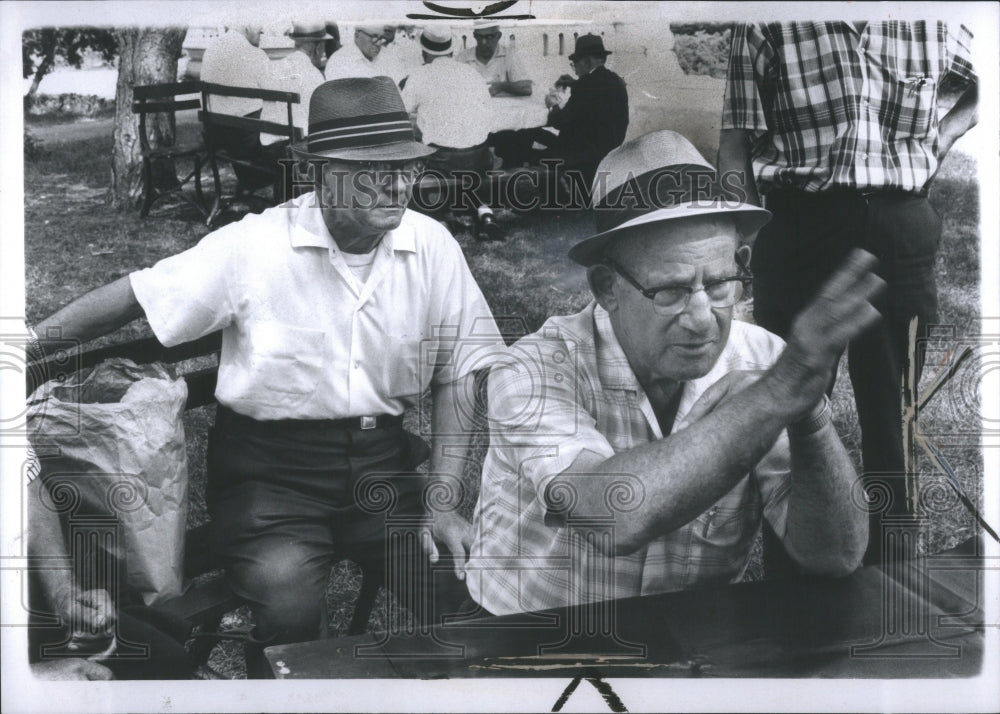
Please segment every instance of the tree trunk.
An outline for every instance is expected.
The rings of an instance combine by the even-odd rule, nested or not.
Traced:
[[[120,53],[116,93],[116,110],[113,134],[113,148],[109,202],[117,209],[124,210],[136,207],[142,192],[141,169],[141,146],[139,136],[139,116],[132,113],[133,87],[137,85],[172,82],[176,81],[178,60],[186,31],[182,28],[123,28],[115,31]],[[174,142],[175,126],[174,115],[162,114],[148,114],[146,128],[151,148],[170,144]],[[177,180],[173,165],[154,166],[155,183],[161,184]]]

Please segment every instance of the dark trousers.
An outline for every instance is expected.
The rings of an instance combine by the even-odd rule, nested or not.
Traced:
[[[476,205],[468,205],[463,193],[448,197],[445,207],[451,210],[476,210],[479,206],[491,204],[491,193],[487,173],[492,167],[492,156],[488,144],[484,143],[472,147],[464,148],[445,147],[431,144],[437,151],[426,160],[426,171],[438,173],[446,179],[454,179],[456,171],[478,173],[478,183],[475,188]]]
[[[490,135],[489,142],[497,156],[502,159],[504,168],[518,168],[524,164],[537,165],[544,159],[557,159],[562,161],[562,171],[581,171],[588,188],[593,181],[598,165],[607,153],[592,148],[572,146],[561,137],[541,127],[524,129],[499,131]],[[536,142],[545,148],[541,149],[532,148]]]
[[[786,338],[793,320],[853,248],[863,248],[879,259],[878,274],[887,282],[887,289],[876,305],[883,320],[848,345],[848,362],[862,434],[862,451],[866,484],[881,480],[893,493],[889,514],[907,513],[901,421],[901,380],[907,361],[909,323],[914,316],[918,318],[918,338],[926,335],[926,327],[937,320],[937,295],[933,268],[941,232],[941,219],[924,195],[894,193],[861,194],[849,191],[813,194],[792,190],[775,190],[768,194],[766,207],[775,215],[757,237],[751,264],[754,275],[754,317],[759,325]],[[873,514],[866,564],[881,561],[880,515]]]
[[[224,565],[234,592],[250,604],[255,624],[254,637],[269,645],[316,639],[327,635],[326,591],[334,558],[347,557],[353,560],[381,560],[385,553],[387,515],[419,518],[424,513],[421,492],[424,479],[411,473],[430,453],[424,441],[402,429],[401,419],[388,426],[367,430],[334,426],[331,422],[292,420],[262,423],[219,406],[209,445],[209,506],[212,514],[213,544]],[[467,595],[464,585],[450,573],[435,572],[433,596],[443,615]],[[358,504],[355,490],[360,480],[375,472],[389,487],[373,494],[368,508]],[[370,506],[391,490],[395,504],[381,511]],[[386,578],[388,583],[408,584],[405,577]],[[421,582],[418,587],[431,591],[431,583]]]

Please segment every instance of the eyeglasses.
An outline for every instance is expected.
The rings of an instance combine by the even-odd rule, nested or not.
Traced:
[[[654,310],[659,314],[667,316],[678,315],[685,311],[693,294],[700,290],[704,291],[713,309],[729,308],[736,304],[742,296],[745,285],[752,281],[752,275],[738,254],[737,258],[739,275],[703,282],[700,287],[671,285],[646,288],[618,263],[610,258],[605,259],[604,263],[613,269],[642,294],[646,298],[653,302]]]
[[[363,30],[358,30],[358,32],[366,37],[374,44],[385,46],[388,42],[387,38],[381,34],[373,34]]]

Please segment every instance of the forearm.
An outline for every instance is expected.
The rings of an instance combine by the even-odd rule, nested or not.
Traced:
[[[529,78],[525,80],[511,81],[505,81],[499,82],[499,90],[508,94],[516,96],[530,96],[532,93],[532,82]]]
[[[744,130],[721,130],[720,135],[719,151],[717,160],[719,177],[727,191],[742,194],[738,196],[747,203],[759,206],[761,203],[753,170],[751,150],[751,134]]]
[[[858,475],[832,423],[828,422],[818,430],[808,434],[796,433],[795,427],[789,430],[792,472],[785,533],[782,540],[790,556],[804,569],[821,574],[835,576],[847,575],[859,566],[868,542],[868,513],[853,501],[851,493]]]
[[[452,477],[456,480],[455,484],[462,483],[472,439],[472,432],[467,423],[467,417],[473,413],[474,405],[475,375],[471,373],[454,382],[446,384],[433,384],[432,389],[432,423],[433,441],[430,460],[430,478],[432,482],[437,480],[445,481]]]
[[[939,138],[938,161],[940,162],[946,155],[956,140],[962,136],[978,122],[978,85],[973,83],[966,89],[952,108],[940,121],[938,130]]]
[[[788,400],[777,397],[773,378],[766,376],[687,428],[669,437],[615,455],[588,471],[597,474],[627,474],[642,484],[643,498],[638,507],[616,522],[616,547],[619,553],[630,553],[655,537],[674,531],[692,520],[736,485],[771,448],[782,430],[795,418],[797,413]],[[604,493],[577,494],[582,507],[594,512],[603,507]]]
[[[82,296],[34,326],[44,350],[46,344],[49,329],[58,330],[59,340],[76,340],[86,342],[114,331],[144,314],[134,294],[129,277],[125,276],[109,284],[94,290]]]

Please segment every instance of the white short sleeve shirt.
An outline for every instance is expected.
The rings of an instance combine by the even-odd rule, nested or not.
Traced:
[[[239,87],[260,88],[265,86],[270,72],[271,63],[265,51],[252,45],[240,32],[229,31],[211,43],[204,52],[200,74],[200,79],[205,82]],[[237,116],[243,116],[261,109],[263,104],[261,100],[248,98],[215,96],[210,98],[209,111]]]
[[[487,84],[474,69],[449,57],[441,57],[412,71],[401,94],[408,112],[415,115],[424,143],[459,149],[475,147],[486,141],[491,128],[490,96]]]
[[[157,338],[167,346],[184,343],[222,328],[223,336],[216,396],[219,402],[253,419],[329,419],[378,414],[401,414],[433,382],[446,384],[488,364],[503,344],[488,306],[467,266],[459,244],[441,224],[421,214],[407,210],[399,227],[385,235],[377,248],[370,275],[364,283],[356,280],[326,227],[313,192],[215,231],[190,249],[130,275],[131,284]]]

